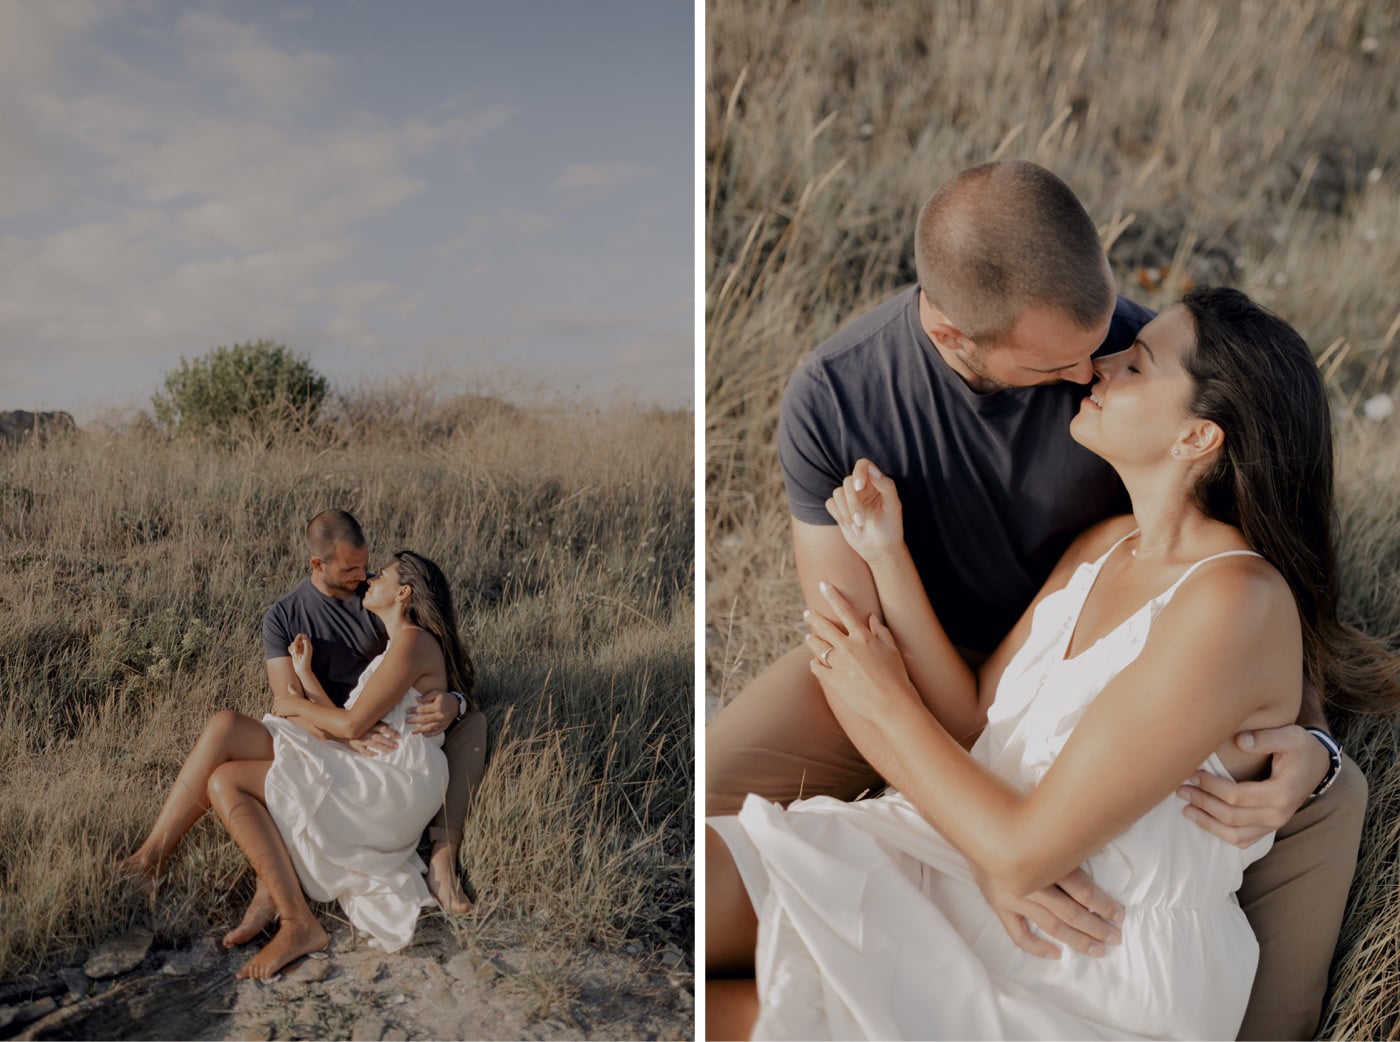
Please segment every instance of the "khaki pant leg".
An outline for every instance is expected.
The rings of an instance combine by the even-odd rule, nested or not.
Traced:
[[[1355,867],[1365,813],[1368,783],[1353,760],[1345,757],[1341,774],[1328,792],[1303,806],[1285,828],[1279,831],[1271,851],[1247,870],[1238,897],[1260,943],[1260,962],[1239,1039],[1313,1039],[1319,1022],[1332,961]]]
[[[811,654],[801,645],[772,663],[711,721],[706,732],[706,815],[736,814],[747,794],[752,792],[784,805],[797,798],[825,794],[849,800],[883,783],[851,743],[829,709],[817,681],[810,672]]]
[[[460,845],[474,795],[484,775],[487,746],[487,721],[482,711],[471,711],[445,733],[443,749],[448,762],[449,777],[443,807],[429,825],[429,837],[433,843],[448,842],[455,848]]]

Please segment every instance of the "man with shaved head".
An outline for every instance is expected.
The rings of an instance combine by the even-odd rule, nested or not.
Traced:
[[[823,504],[863,457],[870,459],[897,483],[907,543],[928,596],[949,636],[975,667],[1010,630],[1073,538],[1093,523],[1130,508],[1125,491],[1109,465],[1071,440],[1068,426],[1095,375],[1091,358],[1127,349],[1153,313],[1118,295],[1095,225],[1066,183],[1031,162],[992,162],[963,171],[933,193],[919,214],[914,236],[917,283],[878,305],[817,347],[792,376],[782,400],[777,448],[788,495],[797,574],[808,606],[830,613],[817,584],[826,580],[844,594],[860,618],[880,610],[869,569],[845,541]],[[1182,789],[1184,811],[1210,832],[1242,846],[1277,828],[1274,850],[1248,870],[1239,897],[1261,943],[1260,964],[1241,1038],[1312,1038],[1355,862],[1365,802],[1365,779],[1348,759],[1337,772],[1323,741],[1297,725],[1240,736],[1241,745],[1274,754],[1270,781],[1241,785],[1209,775]],[[707,814],[734,814],[750,791],[780,803],[823,793],[850,800],[884,785],[836,722],[809,667],[810,654],[800,646],[770,665],[707,728]],[[1058,885],[1022,898],[983,882],[983,892],[1016,944],[1034,955],[1056,957],[1054,939],[1082,951],[1112,957],[1118,904],[1078,870]],[[905,648],[911,680],[925,693],[937,682]],[[1314,694],[1306,723],[1326,727]],[[714,889],[737,881],[709,879],[711,899],[732,899]],[[712,938],[711,951],[727,950],[724,938]]]
[[[289,647],[297,634],[306,634],[312,643],[312,668],[334,706],[344,705],[368,663],[387,648],[387,636],[379,619],[363,607],[360,596],[367,579],[368,553],[365,536],[355,517],[342,510],[326,510],[315,515],[307,525],[306,540],[311,572],[302,582],[268,609],[263,621],[263,642],[268,682],[274,698],[285,694],[290,686],[314,701],[318,695],[304,691],[292,667]],[[450,773],[443,806],[427,830],[432,843],[428,875],[429,888],[444,910],[469,912],[471,904],[462,890],[456,863],[471,799],[484,773],[487,729],[484,715],[462,694],[438,690],[422,696],[408,718],[416,732],[431,736],[442,733]],[[254,939],[271,921],[276,911],[261,881],[241,923],[223,938],[228,947]],[[362,738],[347,743],[363,755],[374,755],[395,748],[399,735],[382,721]],[[337,740],[295,717],[291,721],[327,740]]]

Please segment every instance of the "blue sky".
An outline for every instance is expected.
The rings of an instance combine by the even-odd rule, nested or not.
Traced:
[[[287,344],[343,389],[402,374],[473,388],[537,387],[597,398],[616,394],[666,406],[691,406],[693,397],[694,7],[664,0],[494,0],[276,3],[137,0],[6,0],[0,4],[0,356],[6,366],[0,408],[66,408],[80,418],[146,403],[170,367],[220,345],[266,338]]]

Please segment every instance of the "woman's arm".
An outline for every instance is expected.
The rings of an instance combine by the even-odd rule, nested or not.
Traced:
[[[408,690],[426,677],[436,680],[432,672],[442,673],[441,652],[432,636],[418,629],[405,629],[396,636],[352,707],[343,709],[288,695],[275,700],[272,711],[279,716],[302,718],[335,738],[359,739],[391,709]],[[305,689],[320,685],[310,671],[309,666],[304,670],[298,664],[297,671]],[[294,663],[301,661],[294,651]]]
[[[1302,638],[1293,600],[1278,573],[1256,559],[1231,558],[1211,565],[1181,590],[1159,618],[1141,655],[1115,677],[1093,702],[1039,785],[1025,794],[970,757],[923,706],[905,672],[888,631],[874,619],[869,629],[853,616],[835,590],[830,600],[845,631],[827,619],[813,625],[834,647],[829,670],[814,661],[813,670],[829,696],[876,725],[889,751],[876,767],[973,862],[1014,893],[1029,894],[1066,875],[1168,795],[1217,748],[1248,722],[1262,727],[1293,718],[1298,705],[1279,692],[1299,689]]]
[[[882,618],[903,653],[907,673],[927,708],[947,731],[970,746],[983,726],[985,715],[978,707],[977,677],[949,639],[934,611],[903,536],[902,509],[894,482],[867,458],[862,458],[825,504],[846,542],[865,562],[873,579]]]
[[[864,457],[826,504],[844,539],[868,565],[875,585],[883,621],[893,635],[910,678],[926,706],[944,728],[969,748],[984,727],[986,712],[1006,665],[1028,636],[1034,609],[1048,594],[1064,587],[1078,564],[1094,558],[1131,527],[1131,517],[1121,516],[1091,527],[1071,544],[1036,596],[978,673],[971,669],[948,637],[932,606],[903,536],[902,511],[894,482]]]

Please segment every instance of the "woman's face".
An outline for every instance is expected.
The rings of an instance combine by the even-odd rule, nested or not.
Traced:
[[[384,609],[393,605],[398,592],[402,585],[399,579],[400,562],[394,561],[370,576],[367,589],[362,599],[363,606],[369,609]]]
[[[1193,383],[1183,364],[1195,341],[1193,325],[1186,307],[1175,303],[1143,328],[1130,349],[1094,361],[1096,379],[1071,423],[1071,435],[1079,443],[1114,464],[1151,464],[1168,458],[1190,419],[1187,409],[1193,393]]]

